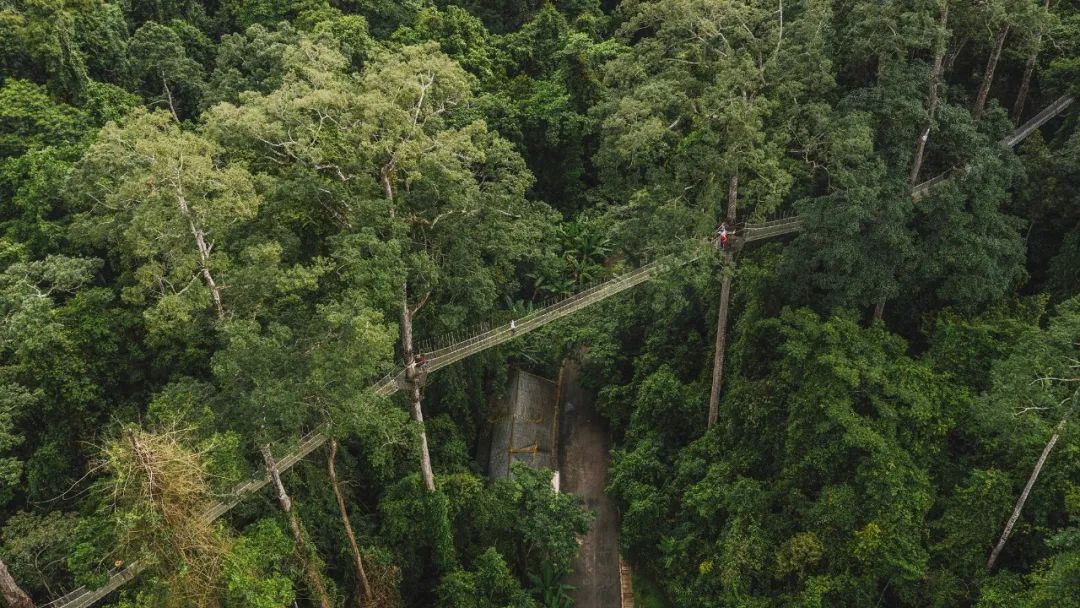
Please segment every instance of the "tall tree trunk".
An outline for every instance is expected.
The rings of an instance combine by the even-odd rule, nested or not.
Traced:
[[[159,70],[159,72],[166,96],[166,99],[171,115],[175,122],[179,124],[181,122],[176,111],[171,91],[168,85],[167,79],[163,70]]]
[[[729,303],[734,270],[734,250],[740,237],[737,233],[726,249],[716,331],[712,380],[707,421],[707,427],[711,428],[718,418],[719,401],[723,377],[723,369],[726,346],[726,329],[728,321]],[[738,172],[731,177],[729,184],[728,197],[725,222],[730,226],[734,228],[737,211],[738,189]]]
[[[1010,535],[1034,484],[1038,477],[1050,453],[1055,446],[1080,395],[1080,391],[1076,391],[1071,399],[1073,403],[1069,410],[1056,426],[1050,439],[1045,446],[1031,473],[1008,521],[1001,535],[997,544],[990,555],[987,564],[987,569],[992,570],[999,555],[1003,549]]]
[[[874,308],[873,314],[873,318],[879,321],[883,319],[883,315],[886,303],[886,299],[882,297],[876,304]]]
[[[951,72],[953,66],[959,55],[968,42],[970,37],[965,36],[964,38],[960,39],[952,50],[945,55],[942,71],[942,76]]]
[[[0,596],[3,600],[4,604],[10,608],[35,608],[35,605],[30,596],[21,589],[10,574],[4,562],[0,559]]]
[[[942,41],[936,46],[934,62],[932,69],[927,100],[927,123],[918,138],[909,180],[909,184],[913,188],[917,185],[919,173],[924,159],[926,146],[939,103],[938,87],[943,69],[943,61],[945,53],[945,45]],[[942,9],[939,25],[943,32],[947,26],[948,10],[948,0],[942,3]]]
[[[423,414],[421,405],[420,372],[416,367],[415,354],[413,348],[412,320],[414,315],[423,301],[414,308],[410,308],[407,285],[402,283],[401,334],[404,357],[406,379],[409,385],[408,392],[411,404],[411,413],[413,420],[419,425],[421,448],[421,470],[424,486],[430,493],[435,491],[434,477],[430,457]]]
[[[294,549],[297,556],[300,560],[312,592],[317,596],[320,608],[333,608],[328,596],[318,569],[309,557],[307,546],[299,520],[292,508],[291,500],[287,494],[280,477],[276,462],[268,445],[263,445],[261,450],[267,470],[276,489],[279,503],[286,515],[294,538]]]
[[[927,144],[939,104],[939,96],[938,91],[944,67],[946,48],[945,40],[939,40],[935,46],[935,53],[930,78],[927,96],[927,122],[917,138],[916,147],[909,177],[909,187],[914,188],[918,183],[919,176],[924,159]],[[948,17],[949,1],[943,0],[941,6],[941,12],[939,20],[939,27],[942,32],[946,31]],[[883,297],[874,306],[873,319],[882,320],[887,299]]]
[[[994,47],[988,60],[984,73],[983,78],[972,112],[974,120],[979,121],[983,112],[992,83],[995,70],[1000,57],[1007,34],[1010,28],[1008,24],[1001,28],[996,37]]]
[[[725,256],[725,266],[723,270],[724,275],[721,288],[715,344],[712,382],[708,414],[707,427],[711,428],[718,418],[719,401],[723,377],[723,367],[725,358],[726,340],[726,330],[732,279],[734,268],[730,250]]]
[[[420,371],[416,369],[415,353],[413,347],[413,331],[412,323],[414,316],[427,300],[425,295],[415,306],[410,308],[407,280],[402,282],[401,322],[401,337],[406,379],[409,386],[408,391],[411,407],[410,411],[412,419],[418,424],[420,434],[421,452],[421,471],[424,485],[428,492],[435,492],[435,485],[425,428],[420,387],[421,377]],[[392,176],[395,169],[393,158],[382,168],[380,177],[386,199],[392,203],[395,197]],[[395,215],[391,204],[391,218]]]
[[[195,240],[200,260],[200,270],[209,289],[214,303],[219,321],[223,320],[225,316],[220,288],[214,279],[210,270],[210,256],[212,245],[208,244],[206,239],[205,230],[197,224],[188,204],[183,186],[181,173],[183,165],[183,158],[181,157],[175,178],[174,186],[177,197],[177,203],[181,213],[188,223],[191,232]]]
[[[337,476],[335,463],[337,448],[337,443],[336,439],[331,438],[329,452],[327,460],[329,475],[347,537],[354,560],[358,578],[363,588],[363,598],[367,601],[372,600],[372,591],[363,566],[362,559],[357,543]]]
[[[1033,49],[1026,62],[1022,79],[1013,108],[1012,107],[1011,117],[1014,123],[1019,124],[1021,120],[1034,71],[1037,64],[1037,60],[1041,47],[1041,42],[1043,34],[1042,27],[1037,31],[1033,46]],[[1050,0],[1045,0],[1043,7],[1044,11],[1049,11]]]

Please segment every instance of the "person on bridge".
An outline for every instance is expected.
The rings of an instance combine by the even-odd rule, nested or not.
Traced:
[[[516,320],[511,320],[510,325],[510,331],[511,335],[514,335],[516,331]]]
[[[721,250],[726,250],[728,245],[729,235],[727,227],[726,222],[723,222],[720,227],[718,231],[718,235],[719,237],[718,242]]]
[[[422,352],[417,354],[415,361],[416,364],[421,371],[423,371],[427,361],[425,356]]]

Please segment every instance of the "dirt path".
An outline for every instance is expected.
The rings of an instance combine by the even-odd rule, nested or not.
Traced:
[[[581,496],[588,508],[597,514],[590,531],[584,536],[572,573],[565,582],[576,587],[574,593],[576,608],[617,608],[620,604],[619,560],[618,547],[618,514],[613,503],[604,492],[607,482],[609,440],[606,424],[595,409],[592,396],[583,391],[578,382],[580,368],[576,362],[566,361],[561,375],[559,391],[560,398],[559,457],[561,465],[561,491]]]

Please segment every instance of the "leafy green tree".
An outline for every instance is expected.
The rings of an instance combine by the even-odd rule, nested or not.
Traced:
[[[957,26],[954,34],[964,43],[970,43],[981,69],[978,73],[979,85],[972,102],[972,115],[977,121],[981,118],[986,106],[999,62],[1008,46],[1015,44],[1015,40],[1025,38],[1030,30],[1037,29],[1045,25],[1045,11],[1041,11],[1038,3],[1019,0],[997,0],[968,6],[957,4]]]
[[[870,306],[900,294],[901,286],[895,271],[898,261],[912,258],[914,254],[911,236],[903,223],[911,210],[910,200],[905,197],[905,178],[890,174],[887,164],[874,154],[873,132],[868,114],[852,113],[838,116],[828,135],[824,157],[829,166],[828,193],[796,204],[805,226],[782,263],[782,270],[786,276],[804,278],[787,283],[787,289],[796,300],[823,310],[849,306]],[[883,199],[893,203],[882,205]]]
[[[26,415],[41,396],[30,392],[27,388],[17,384],[4,384],[3,396],[0,400],[0,454],[4,454],[0,459],[0,477],[4,482],[3,492],[0,496],[0,504],[5,504],[11,501],[22,477],[23,462],[14,455],[16,448],[25,440],[16,430],[16,421]]]
[[[836,30],[843,41],[838,52],[840,66],[855,73],[855,84],[839,107],[864,113],[869,118],[875,150],[884,162],[887,179],[906,175],[909,186],[918,184],[925,159],[930,158],[928,144],[935,144],[938,112],[942,103],[941,89],[950,5],[947,0],[929,0],[918,2],[854,2],[851,11],[838,15]],[[875,278],[873,287],[880,293],[874,312],[876,318],[882,317],[886,300],[898,293],[897,281],[887,276],[904,274],[914,252],[897,238],[904,233],[910,202],[906,191],[886,190],[892,196],[878,205],[882,210],[862,220],[875,233],[874,246],[894,245],[882,255],[890,256],[883,269],[887,275]]]
[[[357,13],[365,18],[371,25],[373,34],[376,38],[385,39],[400,27],[414,24],[418,14],[430,4],[425,0],[399,0],[395,1],[381,0],[347,0],[341,3],[344,10],[349,13]]]
[[[1066,479],[1078,464],[1074,458],[1067,458],[1059,464],[1065,471],[1048,470],[1043,474],[1043,467],[1080,404],[1080,391],[1076,390],[1077,377],[1074,352],[1080,331],[1080,301],[1074,299],[1061,303],[1045,330],[1035,327],[1020,339],[1016,349],[994,367],[993,382],[977,418],[996,448],[1006,457],[1005,464],[1019,478],[1027,481],[1016,502],[1003,531],[987,562],[987,569],[993,568],[999,556],[1007,560],[1009,546],[1005,545],[1013,531],[1013,527],[1022,515],[1031,518],[1048,518],[1063,501],[1064,484],[1050,482],[1056,494],[1042,499],[1056,501],[1057,505],[1051,506],[1044,502],[1028,503],[1035,482],[1042,473],[1044,484],[1064,473]],[[1031,461],[1031,454],[1041,449],[1041,454],[1030,473],[1017,463]],[[1022,554],[1018,559],[1031,558]]]
[[[93,12],[96,3],[76,3],[69,5],[58,0],[29,0],[5,4],[0,13],[0,74],[27,79],[48,85],[50,90],[70,101],[77,99],[89,78],[84,54],[78,47],[76,32],[80,11]]]
[[[76,225],[76,235],[87,242],[115,247],[123,270],[128,278],[124,296],[131,302],[151,302],[147,312],[151,324],[165,326],[186,323],[211,305],[219,321],[226,319],[224,288],[214,276],[228,265],[227,240],[231,227],[255,215],[259,202],[250,174],[240,165],[221,166],[214,160],[221,150],[215,143],[199,135],[181,130],[165,113],[140,111],[131,115],[123,125],[108,125],[80,162],[71,190],[85,210]]]
[[[483,19],[489,28],[496,33],[505,33],[517,30],[539,12],[545,10],[548,3],[537,0],[467,0],[451,3],[440,0],[439,5],[456,4]],[[573,18],[585,15],[600,13],[600,3],[596,0],[556,0],[550,3],[551,8]]]
[[[537,195],[565,213],[585,207],[588,203],[586,194],[593,183],[592,157],[597,148],[597,120],[588,113],[603,89],[601,67],[614,53],[617,46],[610,41],[599,41],[587,32],[575,30],[563,15],[548,3],[518,31],[506,34],[501,41],[507,55],[512,78],[503,94],[490,100],[500,112],[514,111],[511,116],[488,119],[506,136],[518,143],[537,181],[534,187]]]
[[[193,117],[198,107],[204,84],[204,69],[196,60],[189,56],[188,50],[177,30],[184,31],[180,26],[175,28],[150,21],[140,27],[133,35],[129,47],[129,52],[132,58],[132,71],[140,86],[141,91],[151,107],[160,107],[168,111],[177,122]]]
[[[394,548],[395,561],[403,570],[403,594],[410,603],[431,603],[433,582],[438,581],[441,575],[457,570],[457,558],[454,547],[455,539],[449,516],[450,501],[444,492],[423,491],[422,479],[417,474],[410,474],[387,487],[378,504],[380,516],[380,536],[387,546]],[[464,477],[470,485],[479,486],[479,481],[465,473]],[[446,475],[447,483],[458,482],[458,475]]]
[[[464,320],[466,310],[478,316],[497,302],[497,285],[511,277],[514,265],[537,239],[545,207],[528,203],[523,196],[531,177],[509,145],[479,121],[463,122],[472,99],[470,78],[459,66],[430,46],[413,46],[383,53],[369,63],[359,82],[343,75],[344,59],[332,49],[320,49],[312,62],[298,56],[294,74],[281,89],[261,98],[250,98],[242,107],[218,106],[209,127],[226,142],[247,139],[265,147],[266,154],[290,165],[306,179],[330,180],[335,190],[346,192],[356,201],[342,211],[347,227],[362,220],[388,243],[378,247],[394,258],[369,262],[392,273],[379,278],[381,285],[397,285],[375,297],[383,302],[395,291],[402,349],[409,377],[413,419],[423,421],[414,363],[413,322],[427,302],[454,302],[453,306],[438,308],[442,323]],[[425,436],[421,435],[422,470],[427,488],[435,489]],[[318,129],[330,116],[340,128]],[[265,108],[270,106],[284,109],[271,114]],[[298,142],[292,134],[305,133]]]
[[[611,91],[602,105],[601,147],[597,157],[601,177],[616,185],[615,196],[630,201],[630,220],[619,237],[636,243],[678,243],[686,237],[712,233],[721,220],[733,229],[739,220],[759,218],[777,209],[792,186],[794,164],[785,156],[794,134],[786,125],[797,120],[821,121],[823,112],[812,104],[778,103],[828,90],[832,83],[823,38],[830,7],[818,3],[786,23],[773,5],[749,0],[724,6],[690,2],[635,2],[624,5],[626,20],[620,29],[621,38],[633,44],[605,67]],[[713,380],[707,419],[709,426],[716,421],[722,382],[734,256],[733,247],[726,252],[717,316]],[[739,197],[753,203],[749,214],[738,215]]]
[[[396,31],[391,39],[399,44],[418,44],[431,41],[437,42],[441,51],[456,61],[469,72],[485,82],[497,82],[504,77],[502,73],[506,59],[495,45],[494,38],[480,20],[462,8],[451,5],[444,12],[432,7],[420,11],[414,24]]]
[[[367,20],[362,15],[337,15],[319,20],[313,27],[311,32],[313,37],[322,42],[336,47],[349,62],[349,68],[354,71],[360,71],[375,50],[376,44],[370,33]]]
[[[1033,289],[1049,291],[1056,299],[1063,300],[1080,293],[1077,271],[1078,251],[1074,244],[1080,241],[1080,218],[1070,193],[1080,177],[1077,152],[1080,148],[1080,138],[1074,132],[1058,146],[1051,147],[1042,137],[1033,138],[1022,146],[1024,167],[1027,178],[1027,187],[1021,189],[1014,195],[1010,209],[1029,221],[1030,234],[1027,240],[1029,283]]]
[[[462,570],[446,575],[440,584],[438,590],[439,600],[437,606],[471,608],[532,608],[538,606],[525,592],[518,581],[512,576],[503,558],[493,547],[476,558],[472,571]]]
[[[250,606],[254,608],[276,608],[292,603],[295,598],[295,591],[286,573],[289,569],[283,557],[290,553],[293,545],[278,523],[272,520],[261,520],[247,527],[224,558],[222,573],[222,582],[229,605]]]
[[[298,34],[288,25],[272,30],[260,25],[253,25],[241,33],[225,34],[218,45],[213,70],[209,77],[203,103],[208,106],[221,101],[238,102],[241,93],[248,91],[267,93],[281,86],[285,75],[284,54],[287,48],[298,40]]]
[[[73,514],[54,511],[41,515],[24,511],[13,514],[5,523],[2,531],[3,547],[0,552],[16,580],[21,581],[32,595],[41,597],[57,595],[58,591],[71,585],[71,578],[66,566],[68,543],[75,533],[78,518]]]
[[[1075,484],[1071,489],[1066,508],[1073,525],[1056,534],[1046,542],[1048,546],[1056,552],[1030,574],[1031,588],[1026,597],[1022,599],[1020,605],[1033,608],[1039,608],[1080,601],[1076,583],[1080,574],[1080,537],[1080,529],[1076,524],[1077,517],[1076,490]]]
[[[0,227],[6,237],[21,244],[31,256],[36,257],[58,251],[68,210],[57,186],[63,184],[72,164],[82,152],[83,142],[91,128],[91,119],[86,113],[68,105],[53,101],[42,86],[11,78],[0,89],[0,195],[4,219]]]
[[[1074,92],[1073,84],[1080,65],[1077,52],[1080,48],[1076,43],[1075,33],[1080,25],[1080,13],[1071,5],[1055,3],[1052,8],[1053,13],[1056,18],[1054,25],[1049,32],[1049,36],[1053,42],[1053,54],[1046,63],[1048,64],[1045,76],[1046,83],[1055,90]]]
[[[202,29],[208,29],[209,24],[205,6],[201,3],[191,0],[132,0],[125,5],[126,16],[135,29],[147,22],[168,23],[175,21],[183,21],[194,25]]]
[[[976,306],[999,300],[1019,286],[1025,277],[1023,246],[1021,239],[1023,221],[1005,212],[1008,190],[1014,176],[1014,165],[999,156],[988,141],[970,142],[968,150],[978,150],[983,154],[974,159],[975,169],[959,184],[955,181],[937,188],[933,194],[915,205],[915,247],[917,261],[911,278],[903,280],[905,293],[931,294],[940,301],[959,306]]]
[[[66,104],[56,102],[50,98],[44,87],[24,80],[8,79],[0,90],[0,159],[13,159],[31,150],[49,145],[74,145],[83,137],[89,127],[89,121],[84,113]]]
[[[569,574],[578,549],[577,536],[585,533],[593,515],[582,507],[577,497],[553,491],[551,485],[551,471],[534,469],[516,462],[512,468],[513,479],[496,482],[494,490],[495,500],[511,508],[512,520],[503,524],[512,524],[510,537],[520,548],[517,552],[517,571],[529,575],[540,575],[545,565],[559,577]]]
[[[78,332],[66,324],[64,310],[77,304],[69,299],[86,286],[101,263],[95,260],[52,256],[40,261],[9,263],[0,276],[0,377],[5,389],[0,404],[0,471],[5,482],[0,497],[7,504],[16,493],[42,500],[53,491],[62,492],[65,479],[74,454],[64,454],[59,462],[48,462],[50,438],[64,444],[80,435],[79,412],[87,413],[88,406],[103,395],[87,373],[89,367]],[[55,415],[74,418],[70,426],[41,424],[42,420]],[[53,471],[36,471],[42,464]]]
[[[880,594],[888,584],[900,598],[914,594],[927,567],[928,551],[920,531],[932,503],[931,483],[924,468],[937,456],[942,435],[964,403],[956,391],[922,364],[902,356],[903,343],[880,329],[858,330],[852,319],[832,319],[820,326],[803,312],[785,315],[786,328],[780,330],[786,337],[782,377],[794,379],[797,387],[788,404],[795,415],[787,423],[787,439],[804,447],[785,462],[782,475],[808,496],[820,496],[807,521],[809,529],[829,545],[851,534],[852,543],[838,553],[829,550],[831,570],[843,560],[861,573],[843,594],[850,598]],[[843,516],[847,522],[841,523],[825,511],[825,487],[810,489],[820,482],[835,491],[851,488],[861,497],[859,506]],[[839,434],[839,440],[825,441],[816,433]],[[890,370],[882,377],[875,371],[884,367]],[[815,358],[812,353],[830,353],[827,357]]]
[[[622,39],[632,43],[606,66],[606,80],[611,92],[602,104],[601,148],[597,158],[602,176],[620,199],[634,201],[640,226],[626,237],[643,237],[652,226],[660,239],[712,230],[722,217],[735,222],[735,204],[740,196],[753,204],[746,217],[761,217],[777,208],[793,182],[783,153],[791,135],[785,128],[776,126],[784,114],[797,115],[800,108],[782,108],[770,99],[796,96],[829,87],[829,77],[819,71],[826,60],[820,56],[822,29],[827,10],[820,6],[785,24],[784,38],[780,38],[780,24],[772,4],[744,2],[722,7],[690,2],[635,2],[624,6],[625,22],[620,31]],[[636,38],[635,31],[648,31],[652,35]]]
[[[630,423],[625,451],[616,452],[611,489],[627,504],[622,525],[625,538],[657,571],[675,605],[729,605],[764,604],[778,595],[795,604],[841,604],[885,596],[901,603],[919,595],[931,554],[922,532],[933,505],[933,487],[926,468],[937,459],[945,431],[967,403],[953,387],[922,363],[904,356],[905,344],[879,327],[862,330],[850,316],[822,319],[806,311],[788,311],[778,319],[757,321],[740,343],[755,352],[744,352],[738,360],[754,364],[733,376],[725,416],[705,436],[674,452],[669,448],[687,440],[682,433],[666,439],[649,416]],[[674,383],[669,372],[642,377],[642,397],[675,406],[696,401],[693,392]],[[655,415],[671,420],[661,409]],[[648,406],[633,413],[644,416]]]
[[[304,17],[306,13],[318,13],[325,14],[329,12],[330,4],[325,0],[289,0],[285,2],[280,2],[269,0],[225,0],[219,9],[219,18],[223,17],[237,29],[244,30],[254,25],[260,25],[271,27],[283,21],[291,22]]]

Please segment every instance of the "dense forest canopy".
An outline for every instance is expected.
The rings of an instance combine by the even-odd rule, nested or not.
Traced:
[[[511,368],[555,376],[566,357],[576,358],[612,438],[608,491],[620,512],[619,545],[642,585],[638,605],[684,607],[877,606],[1080,607],[1080,114],[1066,103],[1080,93],[1080,3],[1075,0],[386,0],[0,0],[0,607],[42,606],[81,586],[93,590],[133,563],[144,571],[99,604],[118,608],[342,606],[563,607],[574,595],[562,582],[594,517],[580,498],[552,490],[551,471],[516,465],[510,479],[487,479],[482,452]],[[421,344],[522,318],[538,306],[657,259],[693,251],[697,259],[559,322],[425,377]],[[740,246],[744,225],[796,213],[799,234]],[[270,483],[214,521],[205,510],[252,476]],[[1062,109],[1013,147],[1001,139],[1057,100]],[[281,461],[312,431],[329,440],[299,464]],[[377,395],[372,383],[404,365],[401,395]],[[700,251],[722,222],[734,232],[727,249]]]

